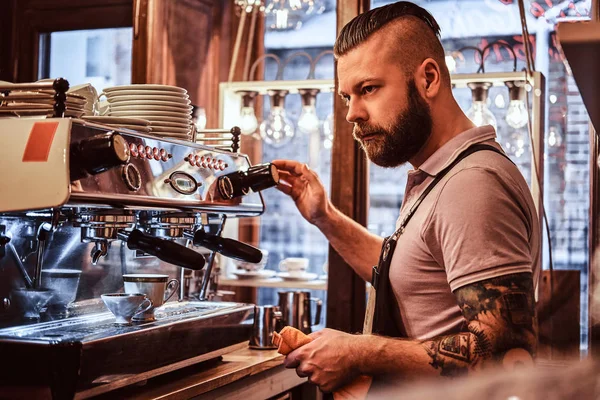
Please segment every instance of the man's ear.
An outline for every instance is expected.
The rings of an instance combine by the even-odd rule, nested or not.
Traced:
[[[438,63],[432,58],[427,58],[418,66],[416,73],[416,84],[424,99],[431,99],[436,97],[439,92],[441,85],[441,71]]]

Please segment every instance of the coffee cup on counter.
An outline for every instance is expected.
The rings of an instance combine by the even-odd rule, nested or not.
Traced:
[[[288,273],[291,275],[300,275],[305,274],[307,270],[309,265],[309,258],[286,258],[280,262],[279,267],[280,270]]]
[[[106,306],[116,318],[115,323],[120,324],[130,324],[133,317],[139,314],[142,314],[153,307],[152,301],[146,298],[145,294],[139,293],[110,293],[106,294],[102,294],[101,297]]]
[[[125,293],[145,293],[147,298],[152,302],[152,307],[140,314],[136,314],[133,318],[134,321],[140,322],[155,321],[154,312],[156,308],[161,306],[173,296],[179,286],[179,282],[175,279],[169,280],[168,275],[158,274],[123,274]],[[170,292],[166,292],[168,288]]]
[[[263,255],[262,260],[258,263],[254,263],[243,261],[236,261],[237,268],[240,269],[250,272],[256,272],[260,271],[264,269],[267,263],[268,259],[268,254],[269,254],[267,250],[261,250],[261,251]]]

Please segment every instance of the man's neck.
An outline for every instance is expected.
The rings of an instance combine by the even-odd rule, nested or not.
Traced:
[[[462,111],[455,102],[449,111],[448,110],[437,117],[432,115],[432,131],[430,136],[424,147],[412,158],[409,161],[415,169],[419,168],[425,161],[447,142],[464,131],[476,127]]]

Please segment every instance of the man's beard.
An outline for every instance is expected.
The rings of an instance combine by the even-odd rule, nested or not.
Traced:
[[[355,124],[353,134],[355,139],[360,142],[369,159],[374,163],[382,167],[397,167],[407,162],[421,150],[431,135],[432,121],[429,106],[418,92],[414,80],[408,81],[407,108],[398,115],[393,123],[388,127],[367,124],[367,122]],[[365,142],[361,138],[370,134],[378,135]]]

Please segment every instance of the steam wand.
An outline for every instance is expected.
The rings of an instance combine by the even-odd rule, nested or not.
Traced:
[[[208,300],[207,296],[208,288],[212,274],[213,266],[217,252],[213,250],[209,256],[208,265],[205,271],[202,282],[199,295],[199,300]],[[227,219],[227,215],[222,215],[221,223],[216,235],[220,237],[224,228]]]

